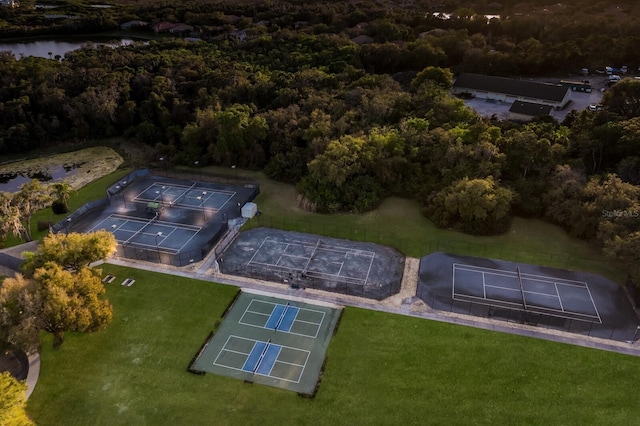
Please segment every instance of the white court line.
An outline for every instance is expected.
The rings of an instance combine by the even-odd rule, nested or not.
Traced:
[[[560,318],[596,323],[594,320],[598,319],[599,323],[603,323],[598,318],[592,315],[579,313],[570,311],[560,311],[556,309],[542,307],[535,305],[529,305],[529,309],[526,310],[522,309],[522,303],[519,303],[494,299],[485,299],[478,296],[458,294],[454,300],[470,303],[478,303],[486,306],[495,307],[511,308],[508,306],[500,306],[503,305],[509,305],[515,309],[524,312],[543,314]],[[467,299],[473,299],[476,301],[473,302]]]
[[[311,276],[314,274],[319,275],[315,278],[335,277],[344,282],[352,282],[358,285],[366,285],[375,257],[375,253],[370,251],[348,249],[344,247],[339,251],[327,247],[340,247],[338,246],[327,246],[323,244],[322,248],[317,248],[320,238],[315,245],[309,244],[304,245],[302,241],[294,240],[284,242],[273,240],[266,236],[252,257],[247,263],[247,265],[253,264],[265,266],[271,268],[275,268],[294,271],[298,272],[302,271]],[[318,271],[309,271],[308,268],[315,254],[324,251],[330,251],[342,254],[345,258],[348,253],[372,257],[371,258],[367,274],[364,278],[358,278],[345,276]],[[310,257],[298,256],[294,258],[308,259],[305,268],[301,269],[297,267],[285,266],[280,265],[284,256],[290,257],[295,257],[285,253],[288,247],[295,244],[300,244],[304,247],[313,247],[314,251]],[[270,243],[274,243],[278,245],[285,245],[284,249],[275,263],[257,262],[255,258],[262,248],[267,239]]]
[[[486,287],[494,288],[504,290],[512,291],[516,292],[521,293],[521,290],[508,287],[504,287],[496,285],[494,285],[488,284],[490,285],[486,285]],[[537,291],[531,291],[525,290],[524,293],[526,293],[538,295],[548,297],[559,297],[555,294],[545,293],[535,292]]]
[[[486,285],[485,274],[483,271],[482,275],[483,293],[484,298],[486,299]]]
[[[256,374],[268,377],[273,377],[282,380],[294,383],[299,383],[307,364],[309,358],[310,352],[306,350],[283,345],[275,343],[271,344],[280,346],[280,351],[278,355],[281,353],[283,347],[297,352],[306,353],[305,362],[299,365],[277,360],[274,363],[280,362],[286,364],[301,367],[301,371],[297,380],[293,380],[278,376],[274,376],[257,373]],[[250,339],[234,335],[230,335],[213,362],[213,365],[238,371],[249,373],[241,368],[234,367],[224,364],[218,362],[218,360],[223,351],[232,352],[232,350],[226,349],[227,344],[231,338],[239,339],[254,342],[254,346],[259,342],[263,342],[258,340]],[[245,355],[250,355],[251,351],[247,354],[239,353]]]
[[[281,351],[282,351],[282,346],[277,344],[279,348],[278,347],[278,352],[276,355],[275,361],[272,364],[272,365],[267,374],[256,373],[256,374],[271,377],[271,373],[279,356]]]
[[[589,287],[587,285],[587,290],[593,306],[596,312],[599,322],[602,323],[601,318],[600,316],[590,291]]]
[[[368,282],[371,270],[375,257],[375,253],[374,253],[372,258],[371,258],[369,267],[365,278],[363,286],[364,284],[365,286],[367,282]]]
[[[252,299],[237,323],[247,326],[263,329],[272,330],[266,327],[268,320],[276,306],[280,305],[284,306],[283,304],[260,300],[256,299]],[[295,306],[298,310],[296,317],[292,323],[291,330],[296,322],[300,322],[318,326],[314,335],[288,331],[277,330],[280,332],[310,338],[316,339],[324,321],[325,316],[325,312],[301,307]],[[256,313],[267,317],[267,319],[262,326],[250,323],[251,322],[244,322],[244,318],[247,312]],[[320,322],[305,321],[297,319],[301,311],[313,312],[317,314],[321,314]],[[271,313],[267,314],[250,310],[251,306],[255,301],[258,304],[262,304],[273,305]]]
[[[253,260],[255,257],[260,251],[262,247],[269,237],[265,237],[264,239],[249,261],[248,260],[247,265],[251,264],[254,260]]]
[[[473,272],[481,272],[480,269],[485,270],[496,275],[507,276],[517,276],[517,273],[500,269],[482,267],[478,266],[454,263],[454,269],[458,269]],[[534,280],[545,281],[551,278],[558,280],[561,284],[566,285],[573,285],[571,283],[582,284],[582,286],[586,286],[587,282],[561,278],[559,277],[552,277],[534,274],[526,273],[521,272],[521,276],[536,279]]]
[[[308,271],[304,273],[309,277],[323,279],[334,279],[341,282],[352,283],[362,285],[364,284],[364,280],[361,278],[356,278],[326,273],[327,272],[313,271]],[[276,269],[282,271],[294,271],[298,272],[302,270],[301,269],[294,267],[277,265],[269,263],[259,262],[255,261],[251,261],[246,265],[260,265],[266,267],[270,269]]]
[[[540,310],[541,309],[552,312],[558,317],[569,318],[558,313],[562,313],[596,319],[602,324],[602,321],[594,301],[587,283],[573,280],[565,280],[561,278],[552,277],[561,281],[550,281],[550,277],[544,277],[545,279],[536,279],[526,278],[532,281],[548,284],[553,284],[556,290],[556,294],[543,293],[530,291],[523,291],[526,293],[547,297],[554,297],[558,299],[561,310],[550,308],[543,308],[534,305],[534,309]],[[558,289],[558,285],[570,287],[577,287],[588,291],[595,315],[565,310],[561,300]],[[455,271],[459,270],[481,274],[483,278],[483,288],[489,287],[516,292],[520,292],[520,290],[502,286],[486,285],[485,280],[485,274],[489,274],[494,275],[517,279],[517,273],[509,273],[509,271],[496,270],[489,268],[479,267],[465,268],[468,265],[454,264],[453,282],[455,282]],[[472,298],[489,302],[494,302],[511,304],[514,306],[522,306],[522,303],[507,302],[497,299],[491,299],[486,297],[486,289],[483,293],[483,298],[462,293],[455,293],[455,288],[452,288],[453,293],[452,298],[455,300],[461,300],[455,296]],[[521,274],[530,277],[543,277],[542,276],[531,274]],[[574,283],[581,283],[581,286],[573,284],[566,284],[562,281],[568,281]],[[506,273],[496,273],[493,271],[501,271]],[[524,307],[526,312],[527,306]]]
[[[371,256],[375,256],[375,252],[366,250],[356,249],[348,247],[331,244],[323,244],[322,250],[331,251],[335,251],[341,253],[347,252],[355,254],[363,254]],[[283,244],[289,244],[287,243],[295,244],[299,244],[304,247],[314,247],[315,243],[310,242],[301,240],[292,239],[285,242],[281,241],[273,240],[274,243]]]
[[[556,289],[556,294],[558,298],[561,308],[562,311],[564,311],[564,309],[561,298],[559,294],[557,283],[554,283],[555,291]]]

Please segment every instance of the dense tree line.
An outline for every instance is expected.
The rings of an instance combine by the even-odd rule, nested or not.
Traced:
[[[176,164],[214,164],[262,169],[273,178],[297,184],[304,206],[323,212],[370,210],[389,194],[420,200],[425,214],[441,226],[476,234],[489,234],[505,231],[513,214],[545,218],[604,249],[611,256],[624,260],[633,272],[638,259],[638,185],[640,181],[640,155],[636,146],[640,136],[640,80],[624,79],[605,95],[603,111],[572,112],[563,124],[542,120],[527,124],[494,122],[480,117],[449,93],[453,70],[501,73],[537,73],[572,64],[629,59],[632,37],[609,21],[590,23],[577,9],[572,31],[590,33],[584,41],[567,32],[567,14],[541,17],[525,15],[497,21],[478,18],[474,11],[461,9],[449,20],[383,8],[362,10],[348,5],[297,5],[288,10],[262,8],[250,16],[268,18],[278,25],[252,33],[245,42],[225,38],[194,43],[172,38],[115,49],[103,47],[72,52],[62,61],[34,58],[15,60],[10,54],[0,55],[0,153],[16,153],[73,140],[120,135],[150,145],[150,161],[161,156]],[[348,40],[352,27],[362,21],[375,42],[360,46]],[[308,25],[299,31],[292,30],[295,20],[308,20]],[[443,30],[420,37],[419,32],[437,27]],[[175,12],[176,20],[197,17]],[[203,8],[196,19],[207,22]],[[217,12],[233,13],[229,4]],[[253,28],[250,20],[237,24]]]

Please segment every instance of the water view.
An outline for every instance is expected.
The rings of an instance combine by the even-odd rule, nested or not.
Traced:
[[[116,40],[102,40],[98,41],[94,40],[84,40],[80,41],[70,40],[37,40],[25,42],[0,43],[0,51],[11,51],[17,59],[30,56],[55,59],[64,57],[66,53],[79,49],[84,46],[91,45],[103,45],[113,47],[125,46],[133,43],[133,39],[124,39]]]
[[[77,173],[82,164],[72,164],[70,165],[60,165],[52,167],[48,167],[41,170],[26,170],[18,172],[0,172],[0,191],[12,193],[18,191],[22,185],[33,179],[37,179],[44,183],[48,183],[63,180]]]

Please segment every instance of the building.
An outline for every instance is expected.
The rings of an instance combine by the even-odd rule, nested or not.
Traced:
[[[20,4],[19,1],[15,0],[0,0],[0,6],[4,7],[8,7],[13,8],[19,7]]]
[[[120,25],[120,28],[124,30],[130,30],[136,28],[142,28],[148,26],[148,22],[143,21],[139,20],[131,20]]]
[[[560,110],[570,101],[571,90],[566,86],[500,77],[468,73],[462,73],[455,81],[452,87],[453,95],[467,96],[485,99],[491,99],[511,103],[518,101],[536,104],[547,105]]]
[[[532,103],[521,101],[515,101],[509,110],[509,117],[511,120],[522,121],[528,121],[536,117],[545,116],[549,116],[554,108],[549,105],[544,105],[536,103]]]

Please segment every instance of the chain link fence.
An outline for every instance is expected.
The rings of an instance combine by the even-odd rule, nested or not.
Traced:
[[[371,242],[394,248],[406,255],[414,257],[421,257],[436,252],[443,252],[453,254],[506,260],[523,263],[549,266],[566,269],[596,272],[605,275],[618,281],[622,279],[620,272],[610,261],[594,262],[594,258],[588,258],[569,252],[537,251],[515,250],[511,247],[506,247],[501,244],[488,244],[440,239],[428,241],[418,241],[404,239],[393,233],[384,232],[374,228],[364,227],[343,226],[321,222],[261,214],[250,221],[245,228],[258,227],[266,227],[321,235],[357,241]]]
[[[379,300],[392,296],[400,291],[402,278],[397,279],[381,284],[370,282],[363,283],[363,281],[342,276],[338,277],[310,272],[302,273],[286,268],[277,268],[272,265],[264,265],[228,262],[222,258],[220,262],[220,269],[226,274],[260,279],[273,282],[281,282],[294,288],[309,288],[372,299]]]
[[[440,298],[430,294],[427,286],[418,285],[417,296],[433,309],[447,312],[501,320],[511,323],[524,324],[548,329],[552,329],[605,339],[627,342],[634,342],[640,335],[640,330],[637,326],[630,323],[622,326],[618,326],[556,316],[501,306],[495,306],[488,304]]]

